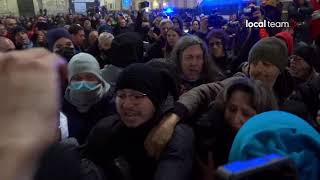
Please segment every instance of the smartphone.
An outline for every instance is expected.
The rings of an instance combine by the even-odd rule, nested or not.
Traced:
[[[151,5],[150,4],[148,1],[144,1],[144,2],[139,3],[139,8],[142,9],[147,8]]]
[[[266,156],[253,159],[245,161],[238,161],[222,166],[218,168],[216,173],[217,179],[222,180],[247,180],[247,179],[251,180],[260,179],[260,180],[273,178],[280,179],[295,179],[297,176],[297,172],[292,161],[287,157],[282,156],[275,154],[271,154]]]

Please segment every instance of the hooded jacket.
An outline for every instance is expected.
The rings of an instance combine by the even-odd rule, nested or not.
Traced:
[[[80,113],[75,106],[70,103],[66,100],[64,99],[62,107],[62,110],[68,119],[68,125],[69,137],[73,137],[76,138],[79,144],[83,144],[85,141],[91,130],[96,124],[98,121],[104,118],[113,114],[116,112],[115,107],[113,100],[113,94],[110,89],[109,92],[105,94],[99,102],[91,107],[88,112],[84,113]]]
[[[230,162],[241,160],[247,160],[253,158],[271,154],[278,154],[284,156],[288,156],[294,163],[298,171],[299,179],[304,180],[315,180],[320,178],[320,170],[319,172],[320,164],[320,134],[302,119],[294,115],[285,112],[277,111],[273,111],[256,115],[244,124],[238,133],[233,143],[229,158]]]

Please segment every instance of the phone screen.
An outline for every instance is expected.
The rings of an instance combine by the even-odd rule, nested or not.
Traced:
[[[267,164],[272,162],[273,161],[278,160],[283,158],[282,156],[274,154],[271,154],[271,155],[259,158],[258,158],[251,160],[241,162],[239,161],[229,164],[224,166],[224,168],[232,172],[232,173],[236,173],[244,171],[250,169],[252,169],[263,166]]]

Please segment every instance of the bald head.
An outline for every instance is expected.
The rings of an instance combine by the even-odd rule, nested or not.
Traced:
[[[6,52],[11,50],[15,50],[16,49],[14,43],[9,39],[4,37],[0,37],[0,52]]]
[[[95,44],[97,42],[98,38],[98,36],[99,36],[97,31],[92,31],[91,33],[90,31],[89,38],[89,43],[91,46]]]

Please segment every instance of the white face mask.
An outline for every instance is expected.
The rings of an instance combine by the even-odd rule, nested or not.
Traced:
[[[88,112],[90,108],[101,100],[104,94],[106,91],[105,87],[104,89],[102,84],[98,84],[98,85],[90,90],[88,89],[85,90],[81,89],[76,89],[68,88],[66,95],[68,97],[66,97],[70,103],[77,107],[78,111],[82,113]]]

